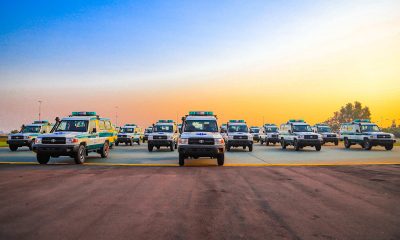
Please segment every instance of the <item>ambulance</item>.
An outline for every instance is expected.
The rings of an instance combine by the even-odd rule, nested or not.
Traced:
[[[345,123],[341,125],[339,133],[342,140],[343,138],[345,148],[348,149],[353,145],[358,144],[362,146],[366,150],[371,150],[373,146],[383,146],[387,150],[392,150],[394,145],[396,141],[393,134],[384,132],[381,131],[379,127],[368,119],[357,119],[349,123]]]
[[[321,149],[323,139],[320,134],[314,133],[310,125],[303,120],[296,120],[292,119],[285,123],[280,126],[280,130],[279,134],[281,142],[282,149],[286,149],[287,145],[292,145],[296,151],[298,151],[306,146],[315,147],[316,151],[320,151]]]
[[[280,142],[279,134],[279,130],[277,126],[274,124],[264,124],[263,127],[260,128],[259,136],[261,145],[265,143],[268,147],[270,143],[275,144]]]
[[[256,142],[260,141],[259,140],[259,134],[260,128],[256,126],[251,126],[250,129],[250,133],[253,137],[253,141]]]
[[[179,158],[179,165],[183,166],[186,158],[192,158],[196,159],[200,157],[205,157],[216,158],[219,166],[224,165],[225,142],[218,129],[217,117],[213,112],[207,111],[191,111],[189,114],[182,118],[183,125],[182,126],[182,132],[179,138],[178,146]]]
[[[169,147],[170,151],[174,151],[177,147],[178,136],[179,136],[176,123],[172,120],[159,120],[153,127],[153,132],[149,134],[148,139],[148,152],[152,152],[155,146],[156,147],[158,151],[162,146]]]
[[[37,137],[33,146],[33,150],[37,156],[37,161],[41,164],[47,164],[51,157],[69,156],[74,158],[76,164],[80,164],[84,163],[89,153],[93,152],[99,154],[103,159],[108,157],[111,143],[110,141],[111,133],[109,132],[102,131],[100,127],[100,117],[94,112],[73,112],[70,116],[58,120],[50,133],[41,135]]]
[[[124,126],[120,128],[116,142],[116,146],[117,146],[121,143],[125,143],[125,145],[129,145],[131,146],[134,144],[132,143],[137,143],[139,146],[141,141],[143,137],[141,132],[142,130],[135,124],[125,124]]]
[[[241,147],[244,149],[248,148],[250,152],[253,150],[253,136],[250,132],[249,134],[249,129],[245,121],[243,120],[230,120],[227,124],[227,133],[225,138],[226,148],[227,151],[230,151],[232,147]]]
[[[333,132],[332,131],[330,127],[327,124],[321,123],[314,125],[312,128],[314,132],[319,134],[322,135],[323,140],[322,144],[324,145],[324,144],[329,142],[333,143],[337,146],[339,142],[339,138],[337,134]]]
[[[31,150],[32,150],[35,140],[41,134],[49,133],[52,128],[52,126],[48,121],[44,120],[42,121],[35,121],[31,124],[23,125],[20,132],[19,133],[11,134],[8,137],[7,144],[9,145],[9,149],[12,151],[16,151],[20,147],[27,146]]]
[[[144,144],[147,140],[148,142],[148,140],[149,133],[150,135],[153,131],[153,127],[152,126],[147,128],[146,128],[144,132],[143,141]]]

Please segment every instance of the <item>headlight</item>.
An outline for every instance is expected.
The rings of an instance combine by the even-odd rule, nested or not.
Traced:
[[[35,144],[41,144],[42,142],[42,138],[36,138],[35,140]]]
[[[80,141],[76,138],[67,138],[66,141],[67,144],[76,143],[77,143]]]
[[[180,144],[184,145],[188,144],[188,139],[186,138],[180,138],[178,142]]]
[[[220,145],[225,143],[223,138],[218,138],[214,139],[216,145]]]

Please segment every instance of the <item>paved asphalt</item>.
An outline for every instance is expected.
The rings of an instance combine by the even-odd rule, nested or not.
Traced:
[[[241,149],[235,149],[231,152],[227,152],[225,158],[226,165],[258,165],[281,164],[350,164],[381,163],[395,163],[400,164],[400,147],[396,147],[391,151],[387,151],[381,147],[375,147],[370,151],[366,151],[354,145],[351,149],[344,149],[343,144],[337,147],[332,145],[324,146],[320,152],[316,152],[313,148],[305,148],[304,150],[297,152],[290,147],[286,150],[282,150],[279,146],[261,146],[256,143],[253,152],[249,152]],[[86,162],[90,164],[101,163],[108,164],[146,164],[163,166],[164,165],[178,165],[178,155],[177,151],[171,152],[165,148],[151,153],[147,151],[147,143],[142,145],[126,146],[119,146],[112,150],[109,158],[105,159],[100,158],[98,154],[93,153],[89,154],[89,157]],[[12,152],[7,148],[0,148],[0,162],[29,162],[36,163],[36,155],[27,148],[21,148],[16,152]],[[197,160],[186,160],[187,164],[204,166],[205,165],[216,165],[216,159],[199,159]],[[51,163],[63,163],[74,164],[74,161],[68,157],[52,158]]]
[[[0,239],[375,239],[400,239],[400,165],[339,166],[313,167],[142,167],[59,165],[42,166],[36,165],[12,165],[2,164],[0,168]]]

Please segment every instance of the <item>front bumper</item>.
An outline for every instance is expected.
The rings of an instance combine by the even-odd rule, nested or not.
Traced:
[[[11,139],[6,141],[7,144],[16,146],[20,147],[25,146],[30,146],[32,142],[32,140],[29,140]]]
[[[259,135],[253,135],[253,140],[255,141],[259,141],[260,139]]]
[[[152,139],[154,140],[148,140],[148,144],[154,146],[170,146],[173,142],[173,140],[166,140],[164,139],[160,140],[156,140]]]
[[[318,139],[298,139],[298,142],[299,146],[303,147],[304,146],[312,146],[321,145],[322,143],[322,141]]]
[[[397,141],[393,139],[370,139],[370,142],[372,146],[385,146],[393,144]]]
[[[232,139],[227,141],[227,145],[235,147],[240,146],[248,146],[253,144],[253,141],[249,140],[242,140],[236,139]]]
[[[138,141],[138,139],[136,140],[131,138],[119,137],[118,137],[116,141],[116,142],[121,143],[128,143]]]
[[[225,153],[225,146],[223,145],[200,145],[194,144],[192,145],[179,145],[178,148],[178,152],[185,155],[185,156],[202,157],[216,157],[221,154]]]
[[[37,153],[41,153],[48,154],[54,156],[69,156],[77,152],[79,147],[79,145],[75,145],[57,144],[36,144],[34,145],[33,146],[33,151]]]
[[[323,141],[327,143],[328,142],[334,143],[339,141],[339,138],[337,137],[323,137]]]
[[[280,139],[275,137],[274,138],[272,137],[267,137],[267,141],[270,143],[279,143],[280,141]]]

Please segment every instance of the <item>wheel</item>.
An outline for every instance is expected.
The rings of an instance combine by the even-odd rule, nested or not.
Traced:
[[[37,161],[41,164],[46,164],[48,163],[50,159],[50,155],[45,154],[41,153],[38,153],[37,156]]]
[[[321,145],[316,145],[315,147],[316,151],[320,151],[321,149]]]
[[[170,151],[174,151],[174,144],[175,143],[171,142],[169,148],[170,146]]]
[[[228,144],[226,147],[227,151],[230,151],[231,150],[231,146]]]
[[[299,151],[300,149],[297,139],[295,139],[293,143],[293,144],[295,151]]]
[[[269,141],[266,141],[266,146],[269,146]]]
[[[127,142],[125,142],[125,144],[127,147],[129,143]]]
[[[100,151],[100,154],[102,158],[107,158],[109,154],[109,143],[107,142],[106,141]]]
[[[175,141],[175,149],[177,149],[178,145]]]
[[[253,150],[253,144],[250,144],[248,147],[250,152],[254,151]]]
[[[246,148],[246,146],[245,146],[242,147],[244,151]]]
[[[35,139],[32,139],[32,140],[28,147],[29,147],[29,150],[32,151],[33,150],[33,146],[35,141]]]
[[[322,141],[321,145],[324,145],[325,143],[325,141]]]
[[[115,146],[118,146],[120,144],[117,142],[115,142]]]
[[[156,146],[157,150],[161,149],[160,148],[160,146]]]
[[[260,145],[263,145],[264,143],[262,139],[260,139],[259,143],[260,141]]]
[[[185,158],[185,156],[181,153],[179,153],[179,166],[184,166]]]
[[[385,149],[388,150],[392,150],[394,145],[392,144],[394,143],[387,145],[385,145]]]
[[[77,152],[75,154],[74,159],[76,164],[83,164],[85,162],[86,156],[86,149],[84,145],[80,145]]]
[[[281,147],[282,149],[286,149],[286,144],[284,139],[281,139]]]
[[[13,145],[9,145],[9,149],[12,151],[17,151],[18,147],[19,146]]]
[[[140,145],[140,138],[137,142],[138,145]]]
[[[352,146],[351,145],[350,139],[349,141],[346,137],[344,140],[344,145],[346,149],[348,149]]]
[[[219,154],[217,158],[218,167],[219,166],[223,166],[224,164],[224,154]]]
[[[371,150],[372,146],[369,139],[364,139],[363,146],[364,149],[367,150]]]
[[[145,143],[145,139],[143,137],[142,142],[143,143]]]
[[[335,140],[334,144],[336,145],[334,146],[338,146],[339,142],[338,140]]]
[[[150,144],[148,144],[148,151],[151,152],[153,151],[153,148],[154,146]]]
[[[134,145],[133,144],[133,140],[130,140],[129,143],[130,146]]]

